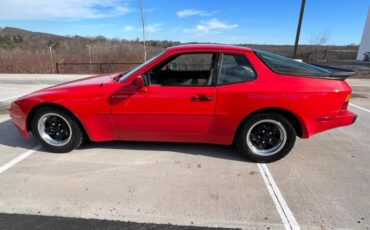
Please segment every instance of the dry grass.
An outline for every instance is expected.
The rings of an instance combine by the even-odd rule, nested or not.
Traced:
[[[92,62],[103,63],[116,63],[137,62],[139,63],[143,61],[143,47],[139,42],[135,42],[112,40],[108,40],[100,38],[93,38],[89,39],[83,38],[68,38],[68,39],[57,41],[55,47],[52,49],[53,61],[51,61],[49,46],[45,45],[40,45],[39,47],[27,46],[26,44],[18,45],[11,47],[0,48],[0,72],[15,73],[50,73],[55,71],[55,63],[84,63],[82,62],[89,63],[90,59],[87,45],[90,45],[91,49]],[[148,55],[149,57],[164,49],[164,47],[152,46],[148,46]]]
[[[91,47],[91,52],[92,62],[103,63],[120,63],[133,62],[138,63],[143,62],[143,45],[138,41],[133,41],[114,39],[107,39],[103,37],[86,37],[74,36],[66,37],[43,33],[32,32],[13,28],[0,29],[0,72],[17,73],[50,73],[55,71],[55,63],[90,63],[89,46]],[[150,57],[167,47],[179,43],[166,41],[148,41],[148,57]],[[49,47],[53,44],[52,48],[53,62],[51,59]]]

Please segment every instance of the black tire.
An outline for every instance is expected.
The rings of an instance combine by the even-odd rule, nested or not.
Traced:
[[[235,141],[236,146],[240,152],[249,159],[255,162],[264,163],[272,162],[278,160],[282,158],[290,152],[294,145],[296,140],[296,133],[294,128],[290,122],[282,115],[278,113],[269,112],[271,113],[262,113],[253,115],[246,120],[241,126],[236,134]],[[276,144],[266,150],[263,148],[258,148],[256,143],[254,142],[255,140],[261,142],[261,140],[256,140],[256,136],[257,134],[259,139],[263,135],[262,140],[267,140],[264,139],[266,134],[259,135],[258,133],[261,129],[264,133],[267,131],[262,127],[260,128],[256,125],[265,125],[267,124],[271,130],[271,128],[278,131],[279,131],[277,135],[280,137],[274,139],[279,139]],[[270,149],[271,153],[259,153],[262,151],[269,151]],[[275,124],[276,130],[272,128]],[[282,140],[284,135],[286,141]],[[273,139],[269,139],[270,142]],[[274,150],[272,149],[277,148]]]
[[[47,106],[48,107],[42,107],[38,109],[33,114],[30,124],[33,136],[36,138],[43,147],[45,149],[51,152],[60,153],[66,153],[71,151],[77,148],[82,144],[84,139],[84,135],[82,131],[78,122],[69,112],[59,108]],[[64,122],[68,123],[68,127],[70,136],[66,142],[61,145],[57,146],[51,144],[43,138],[41,133],[39,132],[38,125],[39,122],[42,117],[48,114],[55,114],[63,119]]]

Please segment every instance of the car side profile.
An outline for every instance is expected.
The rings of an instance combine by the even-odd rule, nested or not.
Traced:
[[[295,143],[296,137],[305,138],[326,130],[355,123],[356,115],[347,109],[352,90],[345,80],[352,72],[336,68],[310,65],[275,54],[243,47],[227,45],[198,44],[196,45],[182,45],[168,48],[151,59],[129,72],[91,77],[55,86],[34,92],[13,102],[9,108],[10,116],[21,134],[30,139],[30,131],[46,150],[54,152],[68,152],[78,147],[87,139],[94,142],[117,140],[130,141],[190,142],[228,145],[235,144],[239,151],[250,159],[257,162],[270,162],[280,159],[290,152]]]

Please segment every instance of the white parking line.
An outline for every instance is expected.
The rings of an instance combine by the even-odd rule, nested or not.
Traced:
[[[29,93],[23,93],[25,94],[15,95],[17,96],[12,96],[0,99],[0,102],[2,102],[10,100],[19,98],[28,94]]]
[[[370,114],[370,110],[354,104],[353,103],[349,103],[350,105],[355,107],[366,112],[369,112]]]
[[[299,230],[300,228],[299,224],[298,223],[292,213],[283,197],[272,176],[266,164],[262,164],[258,163],[257,165],[261,174],[265,184],[271,196],[279,214],[285,227],[285,229],[294,230]]]
[[[4,122],[10,119],[10,117],[6,115],[4,116],[0,116],[0,122]]]
[[[10,161],[5,164],[1,166],[0,167],[0,173],[2,173],[4,172],[16,164],[33,154],[35,152],[41,149],[41,147],[39,144],[32,149],[24,153]]]

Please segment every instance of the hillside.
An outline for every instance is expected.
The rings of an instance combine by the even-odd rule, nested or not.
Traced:
[[[63,38],[63,36],[56,35],[47,33],[35,32],[30,31],[17,28],[10,27],[7,27],[0,29],[0,36],[22,36],[24,39],[29,40],[33,40],[43,38],[55,39],[59,38]]]
[[[94,37],[68,36],[61,36],[45,33],[35,32],[14,28],[6,27],[0,30],[0,72],[14,72],[18,73],[22,72],[31,73],[49,73],[55,70],[55,63],[63,63],[67,62],[72,63],[90,62],[89,45],[91,49],[91,56],[92,62],[103,63],[114,63],[139,62],[143,62],[143,49],[140,41],[130,41],[122,39],[108,39],[102,36]],[[160,50],[177,43],[168,41],[148,41],[148,56],[152,56]],[[77,72],[86,72],[86,69],[83,65],[81,70],[75,69],[71,71]],[[110,67],[104,72],[117,71],[114,67]],[[52,63],[49,46],[52,45],[53,62]],[[131,65],[126,68],[132,68]]]
[[[137,40],[131,41],[123,39],[108,39],[102,36],[94,37],[68,36],[62,36],[46,33],[34,32],[16,28],[6,27],[0,30],[0,72],[17,73],[47,73],[56,72],[55,63],[89,63],[90,59],[89,46],[91,50],[91,61],[95,63],[139,63],[143,61],[143,48],[141,43]],[[346,50],[351,52],[336,54],[332,53],[328,56],[333,59],[352,59],[359,46],[320,46],[304,45],[299,47],[299,57],[306,61],[308,56],[308,61],[322,58],[325,49],[338,50]],[[133,67],[132,65],[102,65],[92,65],[91,70],[89,65],[78,65],[74,66],[64,66],[58,71],[75,73],[84,72],[109,72],[121,70],[127,70]],[[279,53],[290,57],[293,50],[293,46],[285,45],[272,45],[244,44],[244,46]],[[173,45],[179,44],[179,42],[167,41],[148,41],[148,57],[152,56],[161,50]],[[52,47],[52,58],[50,52],[50,44]]]

